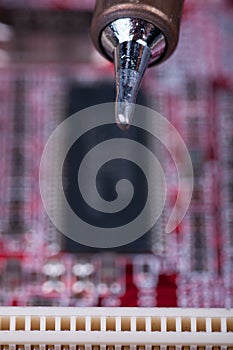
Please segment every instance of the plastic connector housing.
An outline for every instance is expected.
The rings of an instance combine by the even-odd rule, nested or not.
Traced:
[[[43,350],[62,349],[83,350],[99,349],[136,350],[138,345],[140,350],[191,349],[209,349],[233,350],[233,309],[192,309],[170,308],[103,308],[49,307],[0,307],[0,344],[2,350],[9,349]]]

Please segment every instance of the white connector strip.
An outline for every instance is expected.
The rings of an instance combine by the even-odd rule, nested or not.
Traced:
[[[3,350],[14,348],[32,350],[36,349],[45,350],[45,345],[50,350],[68,349],[69,345],[71,350],[92,349],[112,349],[134,350],[136,345],[142,350],[181,349],[182,345],[185,349],[212,349],[233,350],[233,309],[192,309],[170,308],[100,308],[46,307],[0,307],[0,345]]]

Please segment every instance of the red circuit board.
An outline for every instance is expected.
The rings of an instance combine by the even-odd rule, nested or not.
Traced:
[[[102,82],[113,85],[113,66],[97,55],[91,43],[86,41],[86,34],[89,24],[89,12],[93,5],[90,1],[79,7],[74,5],[85,1],[68,1],[68,9],[86,20],[86,30],[77,38],[76,27],[62,34],[45,23],[59,14],[57,22],[62,21],[65,2],[47,1],[41,6],[48,10],[46,18],[35,5],[32,11],[15,8],[3,3],[3,10],[14,18],[14,12],[16,29],[13,38],[0,53],[0,147],[1,151],[0,200],[0,304],[5,305],[147,306],[213,307],[233,307],[233,163],[232,159],[233,133],[233,78],[232,55],[233,7],[231,1],[187,1],[184,10],[179,44],[175,53],[166,63],[148,70],[144,79],[142,90],[149,106],[162,114],[175,126],[185,141],[192,159],[194,171],[194,191],[190,207],[181,224],[170,234],[164,233],[164,224],[171,211],[177,192],[177,183],[173,175],[174,167],[168,155],[164,154],[163,161],[167,182],[168,194],[165,210],[158,226],[144,241],[142,251],[129,247],[128,251],[84,251],[80,248],[68,249],[64,238],[49,220],[43,207],[40,195],[38,174],[41,156],[47,140],[58,124],[67,116],[67,98],[70,85],[95,87]],[[43,30],[38,27],[30,32],[30,18],[36,15],[37,23],[44,22]],[[81,53],[75,49],[76,38],[83,49]]]

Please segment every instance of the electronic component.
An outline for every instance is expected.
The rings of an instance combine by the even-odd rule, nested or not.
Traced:
[[[37,308],[33,307],[23,308],[14,308],[0,307],[0,345],[5,346],[15,345],[25,350],[30,344],[34,350],[37,346],[48,346],[50,350],[62,346],[62,349],[69,346],[82,346],[87,349],[91,346],[105,347],[113,349],[120,347],[125,350],[133,349],[137,346],[143,350],[154,345],[160,349],[170,347],[183,346],[187,349],[193,349],[199,347],[206,350],[212,348],[232,350],[233,338],[233,309],[184,309],[174,308],[170,309],[160,308],[80,308]]]

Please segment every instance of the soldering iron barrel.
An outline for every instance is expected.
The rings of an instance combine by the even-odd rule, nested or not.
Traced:
[[[115,20],[121,18],[138,18],[150,22],[160,29],[164,35],[166,40],[166,49],[164,54],[158,62],[164,61],[172,54],[176,47],[178,40],[180,23],[184,0],[127,0],[97,0],[96,3],[91,28],[91,33],[93,41],[98,51],[103,54],[109,59],[111,59],[106,53],[101,44],[101,34],[104,28]]]

